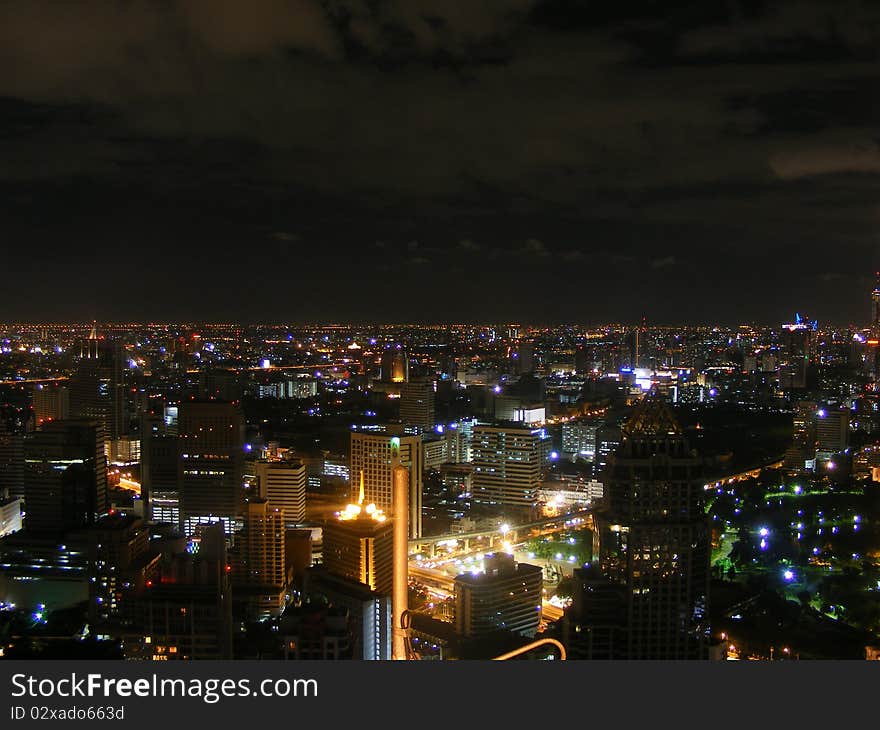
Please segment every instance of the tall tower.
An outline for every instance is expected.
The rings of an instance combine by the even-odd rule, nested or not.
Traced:
[[[655,393],[649,393],[623,428],[621,445],[610,460],[604,476],[609,503],[598,521],[600,564],[575,571],[575,589],[572,607],[565,612],[564,632],[574,657],[633,659],[707,659],[709,570],[709,526],[704,509],[700,460],[688,447],[681,428],[663,400]]]
[[[876,280],[871,297],[871,333],[876,339],[880,334],[880,272],[876,272]]]
[[[408,565],[409,475],[407,468],[400,463],[400,453],[399,446],[395,444],[392,448],[392,463],[395,512],[393,516],[393,526],[392,541],[393,549],[392,572],[392,659],[405,660],[411,656],[408,628]]]
[[[103,422],[110,445],[127,432],[122,362],[123,358],[122,348],[118,342],[107,342],[98,339],[95,325],[93,326],[87,340],[83,341],[80,346],[81,358],[76,370],[69,380],[69,410],[72,417],[99,419]]]
[[[877,278],[871,296],[871,316],[869,336],[867,343],[867,371],[876,381],[880,368],[880,272],[876,273]],[[875,389],[879,386],[875,382]]]

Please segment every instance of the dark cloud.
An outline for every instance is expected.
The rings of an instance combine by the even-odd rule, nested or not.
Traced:
[[[775,174],[784,179],[843,173],[880,173],[880,141],[868,138],[866,133],[862,133],[861,140],[858,133],[833,135],[838,138],[825,140],[813,139],[779,152],[771,158],[770,163]]]
[[[293,242],[298,240],[299,238],[296,234],[284,231],[276,231],[271,233],[271,237],[275,240],[282,242]]]
[[[410,291],[414,316],[451,317],[449,283],[468,287],[463,316],[505,316],[509,280],[540,273],[549,292],[513,317],[641,317],[645,303],[618,296],[623,281],[653,306],[668,307],[668,320],[696,316],[689,301],[710,274],[724,281],[707,290],[700,316],[726,318],[744,314],[713,293],[753,282],[755,269],[791,268],[751,316],[774,320],[789,301],[826,317],[855,318],[864,307],[857,277],[876,266],[880,163],[877,138],[880,6],[869,3],[768,2],[600,3],[571,0],[272,0],[244,3],[231,0],[99,1],[10,0],[0,6],[0,214],[0,234],[31,251],[37,244],[74,268],[50,273],[63,292],[66,274],[118,259],[126,269],[148,271],[169,307],[224,308],[230,317],[264,315],[230,301],[226,293],[245,269],[235,257],[271,255],[275,265],[264,275],[265,306],[287,308],[290,271],[309,271],[298,283],[308,318],[356,316],[348,299],[313,307],[327,289],[372,291],[368,305],[393,317],[394,297],[373,287],[374,274],[404,277],[415,264],[421,282]],[[145,251],[180,263],[199,259],[219,291],[189,301],[176,290],[181,279],[137,262]],[[825,251],[833,250],[839,289],[803,286],[823,274]],[[8,264],[21,293],[31,266],[21,252]],[[129,313],[132,298],[119,296],[103,306]],[[577,293],[587,283],[600,307],[586,306]],[[15,316],[29,316],[22,295]],[[80,258],[63,252],[79,241]]]
[[[533,256],[538,257],[545,257],[550,255],[550,253],[543,241],[533,238],[529,238],[520,246],[519,253],[525,256],[529,257]]]
[[[661,258],[657,258],[651,261],[651,267],[655,269],[662,269],[670,267],[676,264],[676,256],[666,256]]]

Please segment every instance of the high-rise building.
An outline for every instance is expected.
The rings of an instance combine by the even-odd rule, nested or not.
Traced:
[[[584,374],[589,372],[594,368],[593,352],[584,345],[578,345],[575,350],[574,357],[574,362],[575,372],[579,374]]]
[[[160,553],[150,551],[149,531],[144,521],[134,516],[122,513],[106,514],[90,528],[70,535],[72,541],[83,546],[87,560],[87,570],[89,578],[89,617],[92,624],[104,626],[111,622],[121,625],[131,624],[135,616],[135,603],[142,595],[148,582],[156,579],[159,571]]]
[[[144,510],[144,515],[157,522],[170,522],[176,525],[180,523],[178,481],[178,437],[172,434],[163,416],[154,414],[144,414],[141,423],[141,494]]]
[[[62,532],[94,524],[107,509],[107,467],[104,423],[98,420],[83,419],[49,422],[39,431],[27,435],[24,444],[25,474],[24,479],[26,526],[29,532]]]
[[[526,374],[533,373],[536,369],[535,342],[531,340],[520,340],[515,348],[511,352],[511,368],[513,373],[518,374]]]
[[[583,421],[570,421],[563,424],[562,429],[562,453],[572,461],[583,460],[591,460],[595,458],[596,444],[597,424]]]
[[[633,369],[641,367],[642,357],[642,335],[641,328],[637,326],[628,331],[626,338],[626,352],[627,350],[626,360],[627,364]]]
[[[98,339],[94,327],[88,339],[81,344],[81,356],[75,372],[68,381],[70,409],[71,416],[78,418],[90,418],[100,420],[104,425],[108,441],[108,447],[128,431],[125,416],[125,400],[122,363],[123,353],[120,344]]]
[[[393,435],[385,433],[367,433],[352,431],[350,443],[350,471],[353,493],[357,490],[361,474],[363,474],[365,504],[372,504],[389,514],[393,514],[393,500],[392,447],[399,444],[401,463],[409,469],[410,486],[409,503],[409,530],[411,538],[420,537],[422,526],[422,499],[423,483],[422,478],[424,462],[422,439],[421,435]]]
[[[282,461],[258,461],[256,465],[256,474],[259,484],[259,493],[261,497],[267,500],[271,506],[283,509],[285,519],[288,524],[295,524],[303,522],[305,518],[307,475],[306,467],[302,462]]]
[[[473,431],[477,424],[476,418],[467,418],[459,421],[450,425],[447,430],[447,436],[450,441],[450,461],[455,463],[468,462],[472,461],[472,451]]]
[[[443,464],[449,461],[450,443],[444,436],[437,434],[423,435],[424,468],[427,470],[437,469]]]
[[[194,555],[187,554],[175,555],[162,569],[160,580],[148,582],[142,598],[137,603],[137,630],[124,637],[124,654],[126,658],[158,661],[212,659],[232,659],[232,603],[231,574],[226,555],[223,526],[216,523],[197,527],[201,537],[200,550]]]
[[[880,272],[877,272],[875,284],[871,294],[871,311],[868,338],[858,338],[862,341],[853,344],[863,350],[863,366],[867,375],[876,381],[880,376]]]
[[[474,428],[472,448],[474,470],[473,475],[473,496],[475,501],[524,509],[531,509],[536,505],[538,492],[545,473],[550,440],[545,430],[516,426],[479,424]]]
[[[32,403],[36,426],[40,427],[43,423],[55,420],[63,420],[70,417],[70,393],[68,388],[58,383],[39,383],[33,388]]]
[[[614,423],[605,423],[598,426],[595,433],[595,463],[596,473],[600,474],[604,472],[611,456],[619,447],[622,437],[622,432],[620,427]]]
[[[297,634],[285,643],[295,658],[339,658],[335,653],[346,643],[338,641],[337,636],[350,636],[350,658],[366,660],[392,660],[392,596],[371,589],[360,581],[315,567],[308,571],[308,589],[310,594],[324,596],[336,612],[344,612],[348,619],[345,632],[329,630],[334,623],[321,620],[311,625],[301,620],[310,614],[308,607],[298,613],[293,613],[294,623],[290,628]],[[282,632],[287,627],[282,619]]]
[[[243,480],[244,458],[244,419],[239,402],[186,401],[180,405],[178,421],[178,479],[181,521],[185,532],[191,535],[196,525],[222,521],[227,534],[232,534],[235,518],[241,514],[244,502]]]
[[[24,433],[13,422],[9,421],[0,414],[0,489],[8,489],[11,496],[24,497]]]
[[[795,323],[783,325],[781,340],[783,352],[783,358],[779,365],[779,373],[780,387],[785,389],[802,390],[807,389],[811,359],[813,355],[813,341],[817,327],[817,322],[807,320],[798,314],[795,318]]]
[[[850,411],[844,408],[824,407],[820,406],[815,412],[814,418],[817,449],[817,458],[826,459],[845,450],[849,443],[850,421]]]
[[[233,563],[233,578],[235,582],[250,583],[261,583],[280,586],[286,585],[285,552],[285,538],[286,532],[283,509],[274,506],[265,499],[253,498],[247,503],[244,518],[244,529],[236,535],[235,547],[237,551],[236,559]]]
[[[381,356],[380,366],[381,372],[381,380],[386,383],[404,383],[409,381],[409,364],[407,352],[399,344],[395,346],[386,346]]]
[[[690,449],[674,416],[658,394],[648,393],[624,427],[621,445],[610,461],[604,477],[607,506],[598,517],[600,564],[575,571],[575,587],[572,606],[566,610],[563,632],[573,658],[662,659],[704,659],[708,657],[709,527],[704,510],[700,460]]]
[[[802,472],[811,467],[815,460],[817,447],[816,420],[817,407],[815,402],[809,401],[799,401],[795,406],[792,429],[793,433],[792,443],[785,453],[784,464],[786,468],[796,472]]]
[[[356,640],[354,633],[355,622],[346,607],[330,605],[323,602],[313,602],[291,607],[286,610],[280,621],[280,631],[284,641],[284,659],[305,660],[345,660],[358,658],[354,644]],[[368,593],[372,593],[367,587],[355,583]]]
[[[503,629],[529,637],[534,636],[541,622],[543,570],[538,566],[515,562],[513,557],[505,554],[496,554],[485,558],[485,573],[465,573],[457,576],[454,583],[455,621],[457,633],[467,638],[477,638]]]
[[[401,385],[400,400],[400,420],[406,430],[419,433],[433,429],[435,422],[435,396],[436,384],[432,379],[414,379]]]
[[[288,583],[285,559],[285,542],[286,538],[285,517],[283,509],[272,505],[264,499],[255,498],[248,501],[244,515],[244,529],[235,535],[235,544],[230,557],[232,572],[234,602],[244,604],[244,614],[259,618],[280,615],[285,605],[285,595]]]
[[[876,281],[871,296],[871,328],[872,334],[875,338],[880,337],[880,271],[876,275]]]
[[[232,371],[209,368],[200,372],[199,385],[199,398],[203,400],[237,401],[241,399],[244,391],[240,376]]]
[[[351,504],[334,520],[329,521],[323,528],[323,567],[330,573],[348,577],[366,585],[371,589],[386,595],[391,595],[393,586],[393,522],[375,504],[367,503],[362,497],[357,504]]]

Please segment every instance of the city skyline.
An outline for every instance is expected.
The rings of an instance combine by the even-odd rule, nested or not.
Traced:
[[[564,0],[10,0],[0,3],[0,670],[7,660],[213,661],[387,660],[700,661],[880,660],[880,24],[880,4],[861,0],[694,0],[690,2]],[[429,682],[422,711],[436,701],[436,683]],[[558,693],[531,702],[544,714]]]

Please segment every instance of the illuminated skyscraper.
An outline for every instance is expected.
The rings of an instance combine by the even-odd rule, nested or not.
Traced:
[[[622,443],[610,461],[604,477],[608,505],[598,517],[600,563],[576,571],[573,604],[566,612],[563,628],[573,658],[654,659],[704,659],[708,657],[709,527],[704,510],[700,460],[689,448],[679,424],[660,397],[654,393],[647,395],[623,429]]]
[[[170,522],[179,526],[178,456],[178,437],[171,433],[163,416],[150,413],[144,415],[141,421],[140,437],[141,443],[141,496],[143,503],[145,517],[160,522]]]
[[[637,326],[633,328],[627,333],[626,342],[626,346],[628,353],[627,362],[632,369],[641,367],[642,355],[641,356],[642,335],[641,328]]]
[[[391,595],[393,588],[393,521],[385,515],[383,511],[361,497],[357,504],[351,504],[335,519],[328,522],[323,529],[323,567],[330,573],[351,578],[385,595]]]
[[[103,422],[89,419],[71,419],[46,423],[41,430],[27,435],[24,444],[24,484],[26,513],[25,526],[29,532],[61,532],[94,524],[107,508],[107,475],[106,440]]]
[[[233,566],[233,579],[237,582],[263,583],[281,586],[286,585],[285,564],[285,518],[283,509],[274,507],[265,499],[255,498],[248,501],[244,515],[244,530],[236,536],[237,559]]]
[[[817,407],[815,402],[809,401],[798,401],[795,406],[792,428],[793,434],[792,443],[785,453],[784,464],[786,468],[796,472],[801,472],[813,468],[817,448],[816,415]]]
[[[400,416],[401,422],[406,429],[418,433],[432,429],[435,423],[435,393],[436,383],[429,379],[420,379],[401,384],[400,403]]]
[[[550,440],[544,429],[529,428],[516,425],[487,425],[481,424],[474,427],[472,449],[474,470],[473,475],[473,496],[475,501],[490,504],[503,505],[528,510],[536,505],[538,492],[545,473]]]
[[[287,582],[285,563],[285,545],[286,535],[284,510],[274,506],[264,499],[255,498],[248,501],[244,514],[244,529],[235,535],[235,545],[230,555],[233,583],[233,602],[245,604],[245,614],[258,618],[280,614],[284,607]]]
[[[845,449],[849,443],[850,419],[851,412],[847,408],[835,407],[820,407],[814,411],[814,419],[816,439],[816,455],[818,459],[826,460]]]
[[[401,383],[408,382],[409,378],[409,364],[407,352],[399,345],[395,346],[387,346],[383,352],[381,358],[381,381],[388,383]]]
[[[865,368],[868,375],[874,379],[877,380],[880,375],[880,272],[877,272],[877,279],[871,295],[871,313],[870,330],[869,335],[865,344]]]
[[[243,504],[244,420],[240,405],[235,402],[203,401],[186,401],[180,405],[178,424],[178,477],[181,522],[186,534],[192,534],[196,525],[222,520],[227,534],[231,534],[234,520],[242,512]]]
[[[110,445],[126,433],[124,388],[122,363],[123,353],[120,344],[97,339],[96,329],[93,328],[88,339],[81,344],[81,357],[76,370],[68,382],[70,415],[75,418],[91,418],[101,420],[105,427],[108,441]]]
[[[34,387],[32,403],[37,428],[48,421],[66,419],[70,417],[70,393],[67,387],[56,383],[40,383]]]
[[[423,484],[422,477],[424,461],[422,438],[420,434],[415,436],[353,432],[350,441],[350,470],[353,493],[353,501],[357,499],[357,490],[361,473],[364,478],[365,504],[372,503],[388,514],[393,514],[393,478],[392,447],[399,444],[401,463],[409,469],[410,488],[409,501],[409,529],[411,538],[420,537],[422,525],[421,513]]]
[[[300,462],[272,461],[261,461],[256,463],[256,475],[258,479],[260,496],[268,501],[271,506],[283,509],[286,523],[301,523],[305,518],[306,490],[307,481],[306,466]]]
[[[817,322],[804,319],[797,314],[795,323],[783,325],[782,334],[783,360],[780,364],[779,369],[780,387],[787,389],[804,390],[808,384],[809,368],[813,354],[813,342],[817,328]]]
[[[871,324],[872,334],[875,338],[880,337],[880,272],[876,273],[877,278],[871,297]]]

